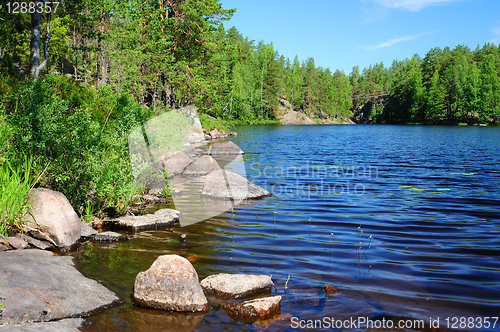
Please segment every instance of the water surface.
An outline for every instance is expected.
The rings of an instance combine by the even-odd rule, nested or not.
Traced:
[[[123,304],[87,319],[86,331],[255,331],[264,329],[272,331],[292,330],[291,319],[313,320],[333,317],[340,320],[363,317],[373,320],[425,320],[425,328],[407,330],[429,331],[429,319],[440,318],[441,326],[446,326],[445,318],[459,317],[474,318],[500,315],[500,155],[500,127],[469,127],[356,125],[352,126],[242,126],[235,128],[242,135],[230,139],[245,151],[244,160],[248,179],[272,192],[274,196],[242,204],[230,211],[205,221],[171,231],[152,231],[135,234],[129,242],[114,244],[86,244],[75,254],[78,266],[83,273],[100,281],[123,297]],[[235,322],[222,311],[218,300],[211,298],[212,311],[202,315],[181,315],[134,307],[131,302],[134,279],[138,272],[148,268],[159,254],[178,254],[189,259],[197,270],[200,279],[217,272],[271,274],[277,288],[273,293],[283,296],[281,316],[252,325]],[[340,289],[338,294],[325,294],[325,284]],[[500,321],[494,329],[463,328],[458,330],[500,331]],[[181,243],[178,236],[184,232],[190,241]],[[371,330],[339,328],[335,330]],[[288,278],[288,290],[283,289]]]

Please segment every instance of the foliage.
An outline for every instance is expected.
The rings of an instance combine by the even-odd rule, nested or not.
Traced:
[[[7,238],[9,231],[20,229],[20,226],[24,220],[25,213],[29,207],[28,200],[28,194],[34,183],[32,164],[34,160],[25,157],[24,162],[18,166],[14,166],[7,162],[3,163],[0,167],[0,235],[5,239]]]
[[[199,119],[205,131],[209,132],[215,129],[219,131],[226,131],[226,127],[224,122],[222,120],[214,118],[205,114],[199,114]]]
[[[16,132],[16,138],[9,143],[10,150],[8,157],[13,165],[20,165],[22,161],[17,157],[19,151],[36,157],[37,162],[32,166],[38,171],[49,164],[40,185],[49,185],[52,189],[63,192],[82,215],[85,204],[89,204],[97,211],[102,211],[109,206],[122,211],[136,190],[129,162],[128,149],[128,135],[132,130],[147,120],[151,115],[150,111],[137,103],[127,95],[118,95],[107,89],[89,92],[78,84],[66,78],[50,76],[43,80],[23,82],[14,87],[10,93],[5,96],[2,106],[5,111],[10,132]]]

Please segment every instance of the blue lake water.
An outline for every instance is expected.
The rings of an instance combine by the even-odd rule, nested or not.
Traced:
[[[98,280],[122,296],[124,304],[87,319],[86,331],[258,331],[308,330],[306,320],[322,320],[327,317],[343,321],[362,317],[374,321],[390,320],[394,322],[422,320],[426,326],[398,331],[431,331],[430,321],[439,318],[441,327],[451,326],[456,321],[453,331],[500,331],[500,320],[486,329],[484,317],[500,317],[500,127],[482,127],[354,125],[350,126],[240,126],[235,129],[241,136],[230,138],[245,152],[244,159],[248,179],[270,191],[274,196],[238,205],[235,209],[205,221],[171,231],[151,231],[134,234],[131,241],[117,244],[85,244],[74,254],[80,271]],[[271,274],[276,287],[274,295],[282,295],[281,314],[269,320],[251,325],[235,322],[222,311],[218,300],[210,298],[213,310],[203,315],[183,315],[139,308],[132,305],[131,298],[135,276],[150,266],[157,256],[163,254],[178,254],[190,259],[201,279],[217,272]],[[333,331],[371,331],[364,324],[359,328],[337,328]],[[341,292],[334,294],[325,293],[325,285],[336,287]],[[183,232],[190,241],[182,244],[178,239]],[[301,319],[303,328],[294,329]]]

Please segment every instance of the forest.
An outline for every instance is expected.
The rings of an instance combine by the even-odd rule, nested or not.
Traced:
[[[42,6],[21,8],[14,14],[12,6],[0,5],[0,174],[10,180],[17,173],[18,184],[4,182],[2,190],[8,191],[9,185],[46,186],[63,192],[81,215],[102,212],[111,207],[122,214],[135,191],[128,163],[127,136],[131,130],[153,116],[189,104],[195,104],[205,125],[216,126],[241,123],[277,123],[278,109],[289,108],[318,120],[327,118],[340,123],[371,104],[369,120],[374,123],[434,124],[496,124],[500,118],[500,48],[490,43],[472,50],[465,45],[431,49],[423,58],[416,54],[411,59],[395,60],[389,68],[380,62],[362,70],[357,66],[349,73],[316,66],[313,57],[304,60],[284,58],[269,42],[249,40],[234,27],[227,29],[223,25],[237,9],[226,9],[218,0],[75,0],[60,2],[57,7]],[[23,197],[2,197],[17,201],[21,206]],[[14,223],[16,216],[10,221],[0,220],[0,225]],[[12,203],[0,202],[2,209]],[[0,215],[14,215],[0,210]]]

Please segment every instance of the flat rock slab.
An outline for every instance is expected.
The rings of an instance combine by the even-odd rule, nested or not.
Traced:
[[[168,228],[173,227],[175,223],[179,221],[179,217],[180,211],[172,209],[160,209],[153,214],[149,214],[141,216],[127,216],[116,218],[118,219],[103,220],[104,223],[109,224],[121,228],[125,228],[130,229],[134,231],[141,231],[160,228]]]
[[[22,240],[23,239],[29,244],[32,246],[42,250],[44,250],[48,249],[52,247],[52,245],[47,242],[44,242],[36,239],[27,235],[23,234],[21,236]]]
[[[111,304],[119,299],[114,293],[95,281],[84,277],[73,265],[73,258],[68,256],[61,257],[55,256],[51,252],[39,250],[13,250],[0,253],[0,282],[8,281],[0,288],[0,292],[4,306],[1,324],[7,324],[56,320],[65,318],[87,316],[89,312]]]
[[[92,228],[89,224],[85,222],[81,222],[81,237],[84,238],[89,238],[94,236],[99,233],[98,231]]]
[[[79,328],[83,325],[84,320],[81,318],[75,318],[71,319],[65,319],[57,321],[51,322],[32,323],[22,324],[16,324],[6,325],[0,326],[0,332],[13,332],[17,331],[26,332],[80,332]]]
[[[278,314],[281,310],[281,296],[273,296],[271,297],[261,298],[240,303],[226,303],[221,305],[221,307],[229,316],[237,321],[245,323],[252,323],[258,320],[267,318]]]
[[[271,277],[266,275],[238,274],[230,274],[222,273],[220,274],[212,275],[203,279],[200,283],[205,292],[216,295],[223,298],[240,298],[259,293],[272,290],[273,283]]]
[[[119,233],[110,231],[105,231],[107,232],[98,233],[94,235],[93,240],[96,241],[107,242],[111,242],[124,241],[129,240],[129,238]]]

